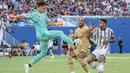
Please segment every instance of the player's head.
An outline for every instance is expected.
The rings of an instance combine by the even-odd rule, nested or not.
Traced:
[[[46,2],[42,1],[38,1],[37,4],[38,10],[40,13],[44,13],[45,12],[48,5]]]
[[[83,27],[85,23],[85,19],[83,17],[82,18],[81,17],[79,21],[80,21],[79,27]]]
[[[106,19],[100,19],[99,23],[99,27],[102,28],[106,27],[107,22]]]
[[[73,34],[73,30],[70,30],[70,34]]]

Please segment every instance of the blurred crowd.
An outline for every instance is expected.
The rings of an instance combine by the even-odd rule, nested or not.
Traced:
[[[65,15],[84,15],[93,16],[97,15],[104,16],[126,16],[130,15],[130,12],[129,7],[130,3],[125,0],[77,0],[79,1],[73,0],[53,0],[52,3],[50,3],[48,10],[48,11],[50,14],[54,14],[55,17],[56,14]]]
[[[97,15],[104,16],[130,16],[130,4],[129,0],[44,0],[47,1],[49,5],[46,11],[49,17],[52,21],[57,21],[57,18],[63,15],[74,15],[78,16],[76,15],[87,16],[93,16]],[[2,19],[0,20],[2,20],[7,24],[9,25],[7,26],[32,26],[32,24],[33,24],[31,20],[26,19],[22,20],[8,19],[7,20],[6,14],[9,13],[13,14],[18,15],[20,14],[25,15],[29,12],[31,8],[36,8],[36,0],[0,0],[0,17],[2,17]]]
[[[34,56],[40,53],[40,46],[39,42],[35,42],[37,43],[31,45],[25,40],[23,40],[22,43],[22,45],[18,46],[20,45],[11,46],[13,47],[8,48],[8,52],[13,56]],[[58,39],[56,38],[53,39],[49,41],[51,42],[48,42],[48,47],[49,51],[48,49],[48,55],[50,55],[50,49],[54,55],[57,55],[59,53],[57,52],[58,46]],[[5,47],[4,47],[5,49],[7,48]]]
[[[40,45],[37,41],[36,43],[31,45],[29,43],[28,44],[26,40],[23,40],[22,43],[22,45],[18,46],[20,45],[13,46],[9,48],[5,46],[4,47],[5,51],[7,48],[7,53],[8,51],[10,55],[15,56],[34,56],[40,53]],[[54,56],[55,55],[58,55],[58,39],[56,38],[49,40],[48,45],[48,51],[47,55],[51,55],[52,52]],[[63,41],[62,40],[60,44],[62,45],[60,47],[61,51],[61,55],[67,55],[68,49],[68,43],[67,43]]]
[[[31,45],[33,46],[29,45],[30,44],[25,41],[27,40],[23,40],[22,43],[22,45],[20,46],[18,45],[10,47],[8,52],[13,56],[33,56],[37,55],[40,51],[39,48],[40,50],[40,46],[37,41],[36,44]]]

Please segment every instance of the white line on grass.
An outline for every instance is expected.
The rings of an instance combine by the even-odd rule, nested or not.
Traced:
[[[106,57],[109,59],[130,59],[130,57]]]
[[[107,59],[130,59],[130,57],[107,57]],[[53,60],[53,62],[57,61],[61,61],[61,60],[54,58],[56,59],[44,59],[44,61],[52,62]],[[66,60],[67,60],[67,58],[63,59]]]

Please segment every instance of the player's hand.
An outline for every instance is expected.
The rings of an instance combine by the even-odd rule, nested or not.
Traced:
[[[103,43],[103,45],[107,46],[108,42],[106,39]]]
[[[89,31],[93,31],[94,30],[94,26],[91,24],[87,27],[89,27]]]
[[[11,14],[6,14],[7,18],[11,19],[15,19],[17,17],[15,15]]]
[[[74,35],[73,33],[73,38],[76,39],[78,38],[75,33]]]

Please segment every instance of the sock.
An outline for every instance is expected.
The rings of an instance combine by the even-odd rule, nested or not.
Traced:
[[[104,63],[99,63],[98,70],[99,73],[102,73],[104,70]]]
[[[51,56],[55,56],[54,55],[52,51],[51,49],[50,52]]]
[[[96,61],[94,61],[90,63],[90,66],[94,69],[98,71],[98,69]]]
[[[75,41],[73,45],[77,45],[75,43]]]
[[[71,73],[75,73],[73,70]]]
[[[28,63],[29,67],[31,67],[30,63],[29,65]]]

